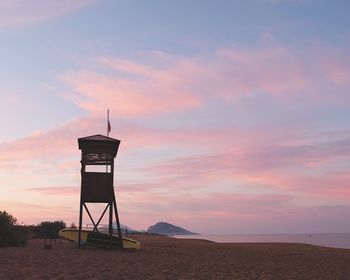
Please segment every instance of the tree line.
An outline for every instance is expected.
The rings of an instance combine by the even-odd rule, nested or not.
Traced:
[[[66,228],[66,224],[62,221],[44,221],[37,225],[19,225],[16,218],[12,215],[6,211],[0,211],[0,247],[11,246],[24,246],[29,239],[34,238],[48,238],[52,239],[54,238],[58,238],[58,233],[61,229]]]

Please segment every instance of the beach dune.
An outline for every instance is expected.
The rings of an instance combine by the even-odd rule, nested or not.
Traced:
[[[179,239],[157,236],[134,236],[134,238],[142,242],[142,249],[138,251],[105,250],[94,248],[77,249],[71,242],[59,241],[49,250],[43,248],[43,240],[31,240],[26,247],[0,248],[0,271],[1,279],[350,279],[350,250],[329,248],[303,244],[269,243],[217,243],[205,240]]]

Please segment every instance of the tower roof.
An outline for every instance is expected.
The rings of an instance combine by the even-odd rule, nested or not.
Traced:
[[[87,164],[106,164],[104,163],[109,162],[114,158],[115,158],[119,148],[120,140],[108,137],[100,134],[95,135],[79,138],[78,139],[79,149],[82,150],[82,160]]]
[[[105,136],[100,134],[95,134],[97,135],[93,135],[85,137],[78,138],[79,143],[81,141],[105,141],[120,142],[120,140]]]

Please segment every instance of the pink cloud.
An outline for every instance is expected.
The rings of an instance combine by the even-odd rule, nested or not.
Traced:
[[[67,97],[73,101],[78,106],[92,114],[101,114],[101,108],[113,108],[110,113],[116,116],[133,116],[162,114],[177,111],[181,111],[190,108],[200,106],[199,98],[194,95],[179,82],[178,84],[169,77],[162,77],[157,71],[148,75],[153,75],[151,79],[143,78],[139,81],[135,80],[122,79],[115,77],[108,77],[92,72],[72,72],[63,76],[62,80],[68,83],[74,89],[74,94]]]
[[[257,147],[256,139],[259,139],[259,145],[263,147],[272,141],[286,142],[301,136],[291,130],[287,131],[282,127],[276,127],[274,130],[276,134],[267,134],[264,128],[213,128],[185,128],[169,129],[150,127],[131,122],[119,121],[117,118],[112,124],[112,138],[116,133],[118,138],[122,141],[121,148],[121,152],[127,153],[133,149],[157,149],[162,146],[169,147],[190,148],[197,152],[203,152],[203,150],[215,150],[220,149],[231,150],[232,145],[238,150],[243,148],[247,149]],[[53,161],[67,157],[74,156],[79,159],[80,152],[77,146],[77,140],[79,137],[86,136],[98,133],[105,134],[105,119],[97,117],[91,117],[87,117],[76,119],[47,131],[38,131],[29,136],[0,144],[0,166],[12,169],[14,161],[40,159]],[[63,171],[67,171],[70,167],[75,167],[79,163],[71,159],[69,164],[55,162],[55,168],[59,168]]]
[[[345,65],[335,65],[329,69],[328,75],[331,80],[338,85],[349,85],[350,83],[350,67]]]
[[[79,158],[80,151],[78,150],[77,139],[80,137],[91,135],[98,133],[104,134],[105,119],[87,117],[77,119],[47,131],[42,131],[36,132],[29,136],[19,139],[2,143],[0,145],[0,165],[4,167],[13,168],[13,161],[23,160],[40,159],[52,160],[74,155]],[[194,145],[196,144],[196,139],[191,138],[197,135],[198,138],[211,134],[205,130],[200,130],[195,133],[189,129],[187,132],[181,131],[170,131],[146,127],[131,123],[119,123],[112,125],[112,130],[118,131],[118,135],[122,136],[122,145],[121,149],[126,150],[137,147],[158,146],[163,143],[174,144],[178,143],[180,136],[184,141],[188,141]],[[221,131],[221,137],[225,137],[225,131]],[[113,138],[114,133],[110,134]],[[66,168],[63,164],[61,167]]]
[[[27,188],[23,189],[24,191],[33,192],[34,192],[45,195],[55,195],[53,196],[60,195],[67,196],[76,195],[78,198],[80,194],[80,187],[72,187],[60,186],[58,187],[41,187]]]
[[[98,126],[96,119],[76,119],[67,124],[65,124],[48,131],[41,131],[20,139],[7,142],[0,144],[0,149],[2,152],[0,156],[0,164],[17,160],[33,159],[38,158],[54,159],[58,155],[62,157],[73,154],[77,149],[77,138],[83,135],[96,134],[96,126]]]
[[[74,1],[64,0],[59,1],[51,0],[35,0],[37,1],[30,0],[26,1],[18,0],[5,0],[0,2],[0,28],[4,28],[8,27],[24,25],[48,20],[57,17],[65,15],[71,12],[86,6],[90,5],[97,1],[93,0],[78,0]]]
[[[26,201],[16,201],[12,200],[10,201],[2,202],[1,204],[3,208],[2,209],[6,210],[17,218],[17,221],[20,225],[23,221],[24,224],[37,224],[43,221],[48,221],[63,220],[68,223],[77,220],[77,213],[71,209],[68,209],[72,207],[65,207],[61,205],[57,205],[55,202],[50,205],[44,205],[46,204],[41,202],[35,203],[30,203]]]
[[[204,194],[193,194],[189,191],[179,193],[167,191],[117,192],[118,208],[122,223],[137,229],[144,229],[158,221],[166,221],[183,226],[197,232],[206,233],[245,233],[284,232],[314,232],[318,231],[325,232],[330,230],[331,225],[336,226],[338,230],[344,231],[346,228],[339,217],[350,208],[346,205],[313,207],[295,207],[292,203],[296,196],[287,195],[265,194],[258,195],[256,194],[228,193],[212,192]],[[55,205],[49,205],[8,202],[2,205],[21,220],[25,220],[28,223],[37,223],[41,221],[62,219],[68,222],[76,222],[78,217],[78,206],[70,203]],[[56,193],[73,195],[71,187],[53,187],[47,192],[43,193],[38,189],[34,188],[30,191],[38,192],[47,197],[51,197]],[[91,213],[100,213],[98,207]],[[89,222],[85,220],[84,225]],[[139,217],[142,212],[142,218]]]
[[[276,174],[274,175],[274,179],[282,186],[289,186],[289,188],[305,194],[312,195],[319,198],[324,198],[337,199],[343,201],[347,201],[350,196],[350,190],[349,185],[350,175],[343,173],[334,173],[326,172],[325,174],[311,175],[304,175],[304,176],[296,174],[286,177]]]
[[[334,227],[343,232],[349,231],[349,226],[344,224],[341,218],[331,218],[335,215],[339,215],[336,217],[343,217],[344,211],[348,211],[350,206],[346,205],[311,207],[299,207],[293,206],[293,201],[296,197],[288,195],[253,195],[234,193],[210,193],[203,195],[192,195],[188,193],[178,194],[174,193],[162,194],[142,193],[142,195],[134,197],[134,200],[126,200],[124,196],[120,198],[121,203],[120,207],[123,219],[130,222],[137,228],[146,228],[150,225],[158,221],[168,221],[172,223],[184,226],[198,232],[213,234],[220,232],[243,233],[261,233],[310,232],[330,232],[333,225]],[[144,214],[142,219],[137,215],[140,211]],[[137,207],[138,211],[130,210]],[[124,204],[125,200],[130,203]]]
[[[89,71],[85,70],[68,72],[61,76],[61,80],[67,83],[72,89],[71,93],[65,96],[78,106],[91,113],[101,112],[101,108],[113,108],[112,113],[118,116],[135,116],[161,114],[185,110],[201,106],[204,101],[211,98],[222,98],[229,99],[261,92],[266,92],[274,94],[293,92],[304,89],[307,83],[307,76],[303,68],[302,58],[298,57],[290,51],[282,49],[277,49],[257,51],[248,51],[224,49],[208,57],[181,58],[157,53],[149,53],[149,58],[141,57],[145,62],[137,62],[115,58],[102,58],[97,60],[101,67],[109,70],[109,74],[102,74],[96,71]],[[152,66],[146,61],[152,58]]]
[[[121,117],[162,115],[173,112],[189,111],[193,109],[200,108],[214,100],[236,102],[239,98],[259,94],[270,95],[274,98],[281,101],[299,100],[312,104],[329,102],[330,99],[340,99],[322,94],[322,88],[327,87],[331,90],[339,84],[347,83],[350,66],[339,59],[328,49],[329,54],[326,59],[323,53],[317,52],[313,53],[309,50],[299,52],[286,48],[274,46],[269,48],[249,49],[228,48],[219,50],[214,53],[191,57],[179,57],[159,52],[143,53],[133,60],[110,57],[103,57],[92,60],[96,65],[85,69],[66,72],[59,78],[71,88],[66,94],[66,98],[91,114],[100,116],[105,113],[101,108],[112,108],[111,113],[115,116]]]
[[[348,55],[348,50],[339,48],[337,49],[325,48],[327,49],[315,49],[311,56],[315,62],[314,65],[314,73],[320,75],[324,80],[328,80],[340,88],[346,86],[350,85],[350,61]]]
[[[224,67],[223,75],[221,75],[221,83],[227,87],[222,91],[228,96],[232,95],[231,91],[238,91],[249,95],[258,92],[265,92],[273,94],[279,94],[294,93],[305,89],[309,82],[309,78],[305,70],[302,56],[292,52],[291,50],[280,48],[271,48],[273,49],[251,50],[245,50],[223,49],[219,51],[218,55],[219,69]]]
[[[224,153],[207,154],[203,154],[196,156],[189,156],[172,160],[149,167],[149,169],[162,174],[178,175],[182,178],[187,177],[191,178],[195,175],[208,174],[218,172],[220,177],[223,172],[245,173],[249,174],[262,173],[265,171],[283,169],[291,167],[298,167],[302,166],[306,167],[311,163],[325,162],[336,158],[349,157],[350,153],[350,142],[349,138],[341,138],[343,139],[332,140],[322,143],[308,143],[301,145],[284,145],[252,147],[236,149],[226,149]]]
[[[142,192],[139,194],[132,193],[130,196],[126,193],[119,194],[120,210],[125,219],[134,222],[140,228],[145,228],[153,223],[163,220],[192,227],[198,222],[195,221],[200,221],[196,227],[204,226],[204,223],[208,223],[208,220],[217,220],[223,222],[225,221],[230,223],[236,221],[247,220],[252,221],[261,219],[262,214],[265,218],[282,215],[286,204],[291,197],[282,195],[253,195],[233,193],[211,193],[199,195],[195,195],[188,193],[177,193],[168,191],[167,193],[163,192]],[[144,217],[141,221],[135,213],[136,208],[138,213],[142,212]]]

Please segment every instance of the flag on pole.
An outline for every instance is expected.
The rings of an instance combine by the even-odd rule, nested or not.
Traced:
[[[109,137],[109,133],[111,132],[111,127],[109,119],[109,110],[108,108],[107,115],[107,137]]]
[[[107,128],[109,134],[111,131],[111,127],[110,122],[108,119],[108,123]]]

